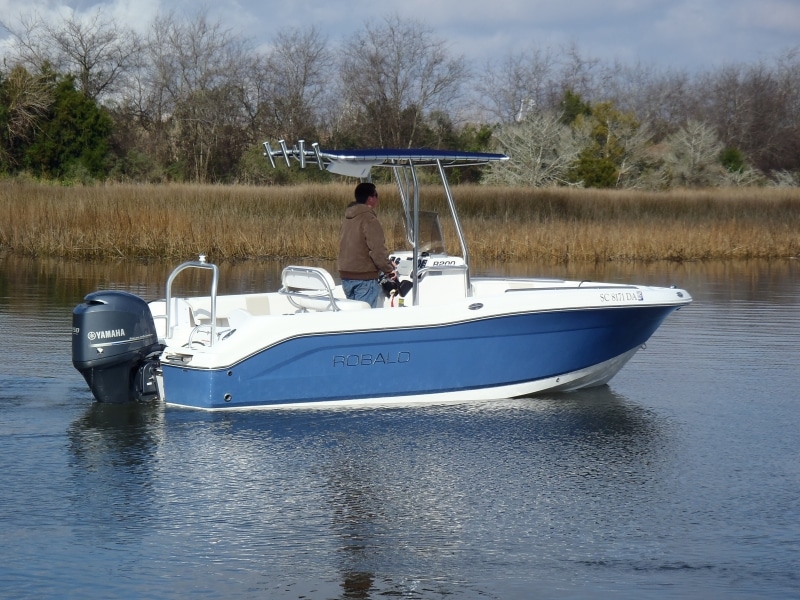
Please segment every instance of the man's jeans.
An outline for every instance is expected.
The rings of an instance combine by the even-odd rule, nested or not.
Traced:
[[[373,308],[379,308],[383,306],[383,289],[377,279],[362,280],[346,279],[342,279],[342,286],[345,294],[348,299],[358,300],[367,302]]]

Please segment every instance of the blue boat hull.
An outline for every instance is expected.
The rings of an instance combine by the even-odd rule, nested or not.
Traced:
[[[556,377],[589,368],[629,353],[645,343],[676,306],[636,306],[512,314],[439,326],[316,334],[292,338],[267,348],[229,367],[218,369],[201,369],[164,363],[162,367],[165,401],[171,404],[208,409],[263,407],[342,401],[373,400],[442,395],[473,390],[491,390]]]

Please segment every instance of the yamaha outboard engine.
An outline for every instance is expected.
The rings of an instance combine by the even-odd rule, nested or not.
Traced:
[[[100,291],[89,294],[73,311],[72,361],[74,366],[83,376],[91,389],[96,400],[100,402],[119,403],[135,400],[149,400],[157,397],[158,393],[155,378],[155,371],[159,364],[158,355],[164,347],[159,343],[152,315],[146,302],[136,295],[121,291]]]

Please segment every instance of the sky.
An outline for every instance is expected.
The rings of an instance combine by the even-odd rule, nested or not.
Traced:
[[[293,28],[302,30],[313,24],[334,44],[346,40],[362,28],[393,14],[422,21],[446,44],[452,54],[464,56],[472,66],[530,49],[554,50],[574,44],[583,57],[631,65],[639,63],[673,69],[700,71],[730,64],[770,61],[794,47],[800,52],[800,0],[384,0],[217,0],[206,4],[210,17],[259,45],[268,45],[277,33]],[[196,12],[201,4],[196,0],[25,0],[0,0],[0,21],[15,25],[19,16],[35,10],[41,17],[57,19],[74,11],[78,15],[90,13],[100,4],[117,20],[145,32],[154,15],[174,10],[177,15]],[[0,28],[0,50],[8,35]]]

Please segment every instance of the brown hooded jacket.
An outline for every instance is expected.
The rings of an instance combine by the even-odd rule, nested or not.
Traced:
[[[389,273],[393,270],[394,266],[388,259],[383,230],[373,209],[367,205],[354,202],[347,207],[341,230],[339,258],[338,266],[341,279],[355,279],[360,280],[377,279],[380,272]]]

